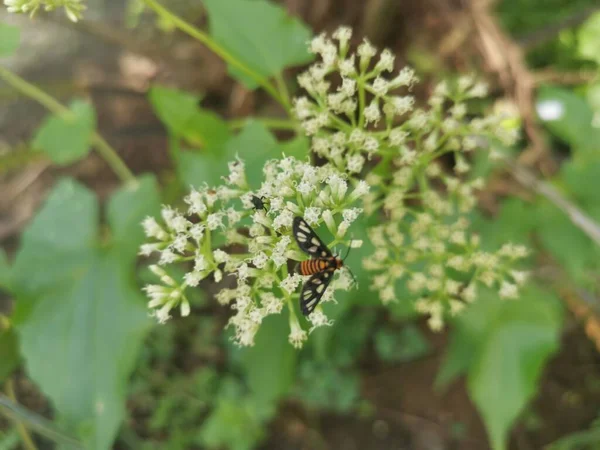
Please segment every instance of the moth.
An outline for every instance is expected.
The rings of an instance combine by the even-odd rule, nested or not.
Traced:
[[[266,198],[264,196],[260,197],[253,195],[252,194],[251,201],[256,211],[263,209],[266,213],[267,211],[267,207],[266,209],[265,202]]]
[[[300,249],[311,257],[311,259],[300,262],[297,268],[298,274],[311,276],[304,284],[300,296],[300,304],[303,315],[307,316],[312,313],[318,304],[331,281],[333,277],[334,272],[343,266],[343,260],[333,254],[310,227],[305,220],[298,216],[293,219],[293,225],[292,229],[294,237]]]

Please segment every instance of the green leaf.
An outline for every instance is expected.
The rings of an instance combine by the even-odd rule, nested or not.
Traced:
[[[530,236],[538,222],[533,205],[520,199],[513,198],[503,202],[497,216],[492,219],[487,219],[481,216],[477,216],[474,221],[474,227],[480,235],[482,244],[485,249],[492,251],[501,247],[504,243],[509,242],[517,243],[528,245],[530,241]]]
[[[55,164],[62,165],[68,165],[86,156],[90,150],[91,139],[96,126],[96,114],[91,104],[81,100],[76,100],[71,103],[69,117],[53,115],[49,116],[37,131],[32,146],[44,151]]]
[[[4,330],[0,330],[0,383],[3,383],[6,378],[18,367],[20,360],[18,341],[17,335],[12,328],[9,328]]]
[[[247,178],[250,186],[254,188],[259,188],[263,177],[263,168],[266,161],[281,156],[281,149],[276,139],[266,127],[259,122],[249,120],[239,134],[230,139],[226,146],[226,153],[229,160],[233,160],[237,155],[245,162]]]
[[[481,337],[485,335],[487,327],[491,318],[495,317],[502,305],[496,298],[494,294],[486,289],[479,292],[477,301],[458,317],[453,328],[450,342],[445,359],[435,381],[435,387],[439,390],[444,389],[461,375],[467,372],[473,361],[480,344]]]
[[[568,90],[556,87],[545,86],[539,90],[536,106],[538,114],[550,132],[577,150],[589,151],[598,149],[600,138],[600,129],[592,127],[593,112],[585,99]]]
[[[22,243],[14,263],[12,286],[17,306],[14,317],[28,374],[52,401],[57,410],[59,420],[79,435],[89,449],[107,449],[112,447],[112,442],[125,413],[126,384],[143,337],[149,324],[143,298],[133,279],[136,247],[141,231],[136,231],[134,224],[155,211],[159,205],[146,199],[142,202],[139,195],[153,196],[154,184],[151,179],[143,179],[138,190],[118,192],[111,202],[109,217],[116,240],[100,246],[98,232],[99,207],[92,192],[72,180],[63,181],[54,189],[43,207],[24,233]],[[119,216],[126,201],[138,203],[127,216]],[[133,243],[122,242],[129,231]]]
[[[281,316],[270,316],[264,320],[256,336],[254,346],[243,351],[241,364],[245,371],[247,381],[252,397],[261,405],[267,405],[277,401],[290,390],[294,380],[297,351],[288,343],[289,326],[288,321]]]
[[[18,27],[3,23],[0,23],[0,58],[9,57],[15,52],[18,47],[20,43],[20,30]]]
[[[156,113],[168,130],[170,134],[176,138],[182,139],[195,146],[201,148],[204,152],[216,155],[221,155],[225,144],[230,137],[229,126],[218,115],[211,111],[205,110],[200,107],[201,98],[192,94],[182,91],[158,86],[154,86],[149,93],[149,99]]]
[[[595,62],[600,65],[600,12],[597,12],[588,18],[578,30],[578,52],[581,57]]]
[[[588,277],[593,277],[600,266],[600,249],[577,227],[573,224],[567,216],[552,205],[544,203],[536,207],[536,213],[539,221],[538,234],[540,241],[544,248],[556,258],[576,282],[585,283]]]
[[[155,112],[164,125],[172,132],[177,135],[184,133],[187,129],[191,119],[197,112],[201,98],[190,93],[166,87],[155,85],[149,90],[148,97],[150,102]]]
[[[228,164],[237,157],[241,158],[246,166],[246,172],[249,183],[253,188],[258,188],[263,176],[262,170],[267,160],[281,156],[282,152],[276,139],[264,125],[255,121],[248,121],[242,130],[236,135],[229,138],[222,151],[218,152],[180,152],[178,158],[178,171],[181,179],[187,184],[197,186],[203,183],[213,186],[222,183],[222,178],[229,173]]]
[[[561,320],[560,301],[549,294],[536,288],[530,288],[516,301],[503,301],[495,315],[489,317],[484,335],[480,337],[480,342],[469,371],[468,386],[469,393],[483,417],[493,450],[502,450],[507,448],[507,437],[510,427],[528,402],[535,394],[543,366],[549,357],[558,349]]]
[[[281,73],[285,67],[304,64],[312,60],[312,56],[307,49],[307,43],[311,37],[311,32],[300,20],[287,15],[285,9],[266,0],[204,0],[203,3],[208,13],[211,36],[234,57],[255,72],[266,79]],[[249,88],[254,89],[258,85],[248,75],[230,66],[230,73]]]
[[[598,180],[600,179],[600,154],[593,158],[575,158],[571,159],[562,165],[560,171],[560,179],[563,181],[568,192],[576,198],[576,202],[581,206],[593,206],[600,205],[600,196],[597,195]]]
[[[218,156],[222,156],[227,141],[232,137],[227,123],[221,117],[211,111],[199,109],[190,119],[187,127],[182,130],[181,137],[185,139],[189,142],[198,146],[206,153]]]
[[[160,198],[155,178],[149,174],[138,178],[138,184],[123,187],[112,196],[107,207],[107,219],[113,232],[113,242],[126,256],[134,258],[139,247],[146,240],[141,223],[145,216],[154,215],[159,212]]]
[[[294,157],[299,160],[306,160],[309,154],[310,150],[310,143],[309,139],[305,136],[300,135],[288,141],[280,142],[281,149],[283,154]]]

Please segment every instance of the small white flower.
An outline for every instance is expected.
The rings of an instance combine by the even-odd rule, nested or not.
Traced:
[[[146,217],[143,222],[143,226],[145,233],[147,237],[152,237],[162,241],[167,239],[168,235],[160,226],[154,218],[150,217]]]
[[[501,285],[500,289],[499,294],[501,298],[509,299],[513,299],[518,297],[518,290],[517,285],[504,281]]]
[[[177,255],[169,248],[165,248],[161,253],[161,255],[159,261],[159,265],[165,265],[173,263],[177,258]]]
[[[226,262],[229,260],[229,255],[225,252],[219,249],[217,249],[213,251],[213,257],[214,261],[218,264]]]
[[[213,231],[220,227],[223,227],[223,223],[222,221],[223,217],[223,213],[211,213],[213,214],[209,214],[206,221],[207,227],[209,230]]]
[[[292,275],[288,275],[285,279],[281,281],[280,286],[281,288],[289,294],[292,294],[296,289],[299,284],[302,280],[302,277],[298,274],[290,274]]]
[[[318,225],[319,222],[322,209],[317,207],[310,207],[305,210],[304,214],[304,218],[309,225],[314,226]]]
[[[309,328],[309,333],[312,333],[316,328],[324,326],[330,326],[334,323],[327,318],[320,308],[317,308],[310,314],[308,318],[312,325],[310,329]]]
[[[293,346],[298,349],[302,348],[303,344],[307,339],[307,333],[300,326],[297,320],[290,320],[290,326],[291,330],[288,339]]]
[[[257,268],[261,269],[265,267],[267,263],[269,258],[268,257],[264,252],[260,252],[254,256],[252,260],[253,265]]]

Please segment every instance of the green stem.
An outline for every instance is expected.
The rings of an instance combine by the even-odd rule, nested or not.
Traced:
[[[0,66],[0,77],[14,88],[42,105],[52,113],[62,118],[69,119],[73,118],[73,114],[70,110],[55,99],[34,85],[26,81],[15,74]],[[99,133],[93,132],[91,141],[93,146],[116,174],[123,182],[130,183],[136,183],[135,177],[115,151],[104,139]]]
[[[38,450],[29,432],[22,422],[16,419],[16,425],[17,431],[21,438],[23,446],[26,450]],[[6,382],[6,392],[8,396],[16,405],[17,401],[12,379],[8,379]]]
[[[0,78],[1,78],[17,90],[21,92],[28,97],[35,100],[53,113],[60,116],[71,113],[68,108],[67,108],[55,99],[38,88],[34,85],[29,83],[10,71],[0,66]]]
[[[248,122],[254,121],[259,122],[268,128],[272,129],[289,130],[297,130],[298,124],[294,121],[287,119],[267,118],[253,117],[241,119],[236,120],[232,120],[228,122],[230,128],[235,129],[243,128]]]
[[[36,431],[47,438],[57,443],[62,444],[72,449],[84,449],[80,442],[56,429],[51,422],[35,413],[19,405],[17,401],[12,380],[8,379],[6,383],[6,388],[7,396],[0,394],[0,413],[17,424],[17,430],[23,441],[24,448],[28,450],[38,450],[27,428]]]
[[[358,86],[359,102],[358,112],[359,114],[358,127],[361,128],[364,126],[364,116],[363,112],[365,107],[365,93],[364,82],[361,76],[357,81]]]
[[[136,185],[137,181],[135,177],[113,147],[109,145],[103,137],[99,133],[95,132],[92,135],[92,144],[100,155],[116,174],[122,182],[134,185]]]
[[[289,93],[286,82],[281,73],[278,73],[275,78],[280,95],[281,99],[284,101],[284,105],[287,111],[289,111],[291,107],[291,102]]]
[[[288,110],[285,100],[281,96],[275,87],[264,77],[248,67],[216,42],[209,36],[194,26],[174,14],[156,1],[154,0],[143,0],[144,3],[164,19],[172,23],[183,32],[196,39],[205,45],[227,63],[243,72],[264,89],[278,102]]]

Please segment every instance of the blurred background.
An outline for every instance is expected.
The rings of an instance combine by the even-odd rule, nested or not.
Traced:
[[[533,397],[511,430],[510,449],[600,449],[600,252],[590,233],[599,233],[600,211],[600,11],[597,0],[364,0],[285,0],[276,2],[317,33],[350,24],[357,39],[366,35],[378,48],[389,47],[397,56],[397,65],[413,65],[422,80],[414,94],[424,100],[436,81],[456,73],[477,73],[490,82],[492,95],[483,108],[509,108],[520,115],[524,139],[513,152],[520,167],[495,171],[480,198],[482,232],[499,241],[518,240],[534,247],[536,276],[553,291],[566,310],[560,333],[560,346],[530,387]],[[442,389],[433,389],[450,342],[459,341],[451,331],[432,333],[410,308],[380,309],[375,298],[349,308],[325,337],[318,337],[299,354],[290,348],[269,350],[268,354],[235,349],[222,331],[230,313],[214,301],[210,284],[198,291],[191,317],[151,328],[132,362],[133,376],[119,387],[127,408],[112,449],[351,449],[477,450],[490,448],[483,420],[468,396],[465,380],[459,379]],[[161,20],[134,1],[90,0],[84,20],[73,24],[60,14],[39,13],[33,20],[0,10],[0,22],[18,25],[22,33],[20,51],[0,64],[64,102],[81,95],[93,101],[100,130],[135,174],[155,173],[163,187],[165,204],[181,195],[168,152],[168,134],[146,96],[151,84],[162,84],[198,94],[203,106],[229,119],[282,114],[263,93],[250,91],[228,77],[226,65],[206,48]],[[72,176],[94,192],[102,204],[120,183],[96,153],[68,167],[56,167],[28,143],[47,112],[0,81],[0,241],[10,260],[19,246],[23,231],[60,177]],[[33,413],[61,422],[59,413],[19,361],[5,384],[6,394]],[[248,384],[272,383],[259,368],[264,364],[285,378],[282,394],[267,400],[248,394]],[[170,0],[163,5],[202,28],[207,23],[202,3]],[[0,416],[0,449],[30,448],[21,442],[17,424]],[[0,295],[0,313],[9,315],[14,307],[10,293]],[[35,445],[41,449],[57,447],[47,436],[35,435]],[[503,358],[501,344],[491,354]],[[589,220],[582,230],[578,214]],[[14,357],[1,349],[0,357]],[[142,270],[137,279],[148,279]],[[280,362],[267,361],[272,354]]]

